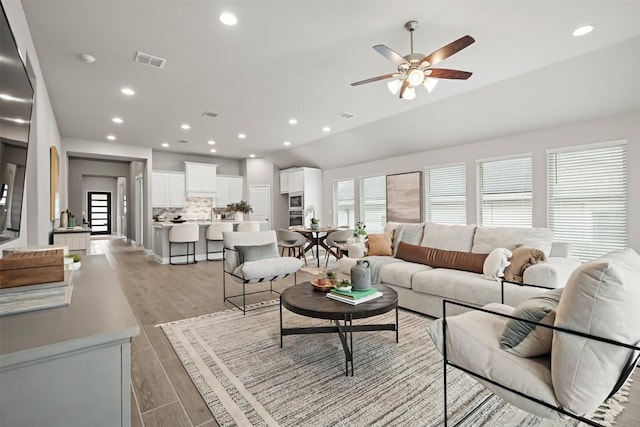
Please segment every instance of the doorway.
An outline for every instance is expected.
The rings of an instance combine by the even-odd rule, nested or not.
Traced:
[[[100,235],[111,234],[111,192],[88,192],[88,206],[89,216],[88,220],[92,230],[91,235]]]
[[[266,222],[266,227],[261,227],[262,230],[271,230],[270,211],[271,213],[271,198],[270,196],[271,192],[270,185],[251,185],[249,189],[249,201],[253,211],[251,215],[251,221],[262,221]]]

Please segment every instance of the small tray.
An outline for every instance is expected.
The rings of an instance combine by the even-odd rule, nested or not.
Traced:
[[[179,220],[171,220],[172,223],[183,223],[187,221],[188,220],[181,219],[177,219]]]
[[[319,280],[315,279],[310,282],[312,285],[315,291],[324,292],[328,292],[335,287],[330,283],[326,285],[322,285],[318,284],[318,281]]]

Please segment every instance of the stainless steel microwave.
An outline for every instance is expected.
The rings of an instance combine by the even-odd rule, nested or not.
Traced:
[[[290,193],[289,196],[289,210],[302,210],[304,206],[304,200],[303,193]]]

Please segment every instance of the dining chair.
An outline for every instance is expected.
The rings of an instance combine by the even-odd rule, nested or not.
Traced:
[[[237,231],[240,232],[255,232],[260,231],[260,223],[257,221],[246,221],[239,223],[237,226]]]
[[[281,249],[281,256],[284,256],[285,249],[288,249],[288,256],[294,256],[299,259],[303,258],[305,265],[308,265],[304,251],[304,247],[307,242],[306,237],[300,233],[284,229],[276,230],[278,245]]]
[[[195,247],[196,243],[199,239],[199,225],[194,223],[185,223],[181,224],[177,224],[173,225],[169,232],[169,263],[172,265],[193,264],[197,263],[195,256]],[[174,244],[186,244],[186,254],[172,255],[172,248]],[[186,262],[182,263],[176,263],[172,262],[172,257],[181,257],[186,255]],[[189,256],[192,256],[194,262],[189,262]],[[191,254],[188,248],[193,247],[193,251]]]
[[[219,223],[213,223],[207,227],[205,236],[206,240],[206,256],[207,260],[212,261],[217,260],[209,258],[209,254],[223,253],[224,251],[222,246],[223,238],[222,231],[233,231],[233,222],[221,222]],[[217,245],[220,244],[220,250],[215,250],[211,251],[209,248],[209,242],[212,242]]]
[[[326,241],[326,245],[330,248],[335,250],[336,259],[340,259],[343,255],[343,251],[347,249],[347,240],[353,236],[353,229],[339,229],[339,230],[332,232],[327,236]],[[326,260],[325,267],[327,267],[331,251],[327,250],[325,256]]]

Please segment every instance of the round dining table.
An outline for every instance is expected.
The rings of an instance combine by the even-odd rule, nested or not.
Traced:
[[[312,251],[312,255],[314,255],[313,250],[315,247],[315,256],[317,260],[317,267],[320,268],[319,248],[322,247],[332,255],[338,257],[334,250],[326,244],[326,237],[337,228],[333,227],[321,227],[317,229],[313,229],[305,227],[299,227],[292,230],[307,236],[308,242],[304,249],[305,255],[308,251]]]

